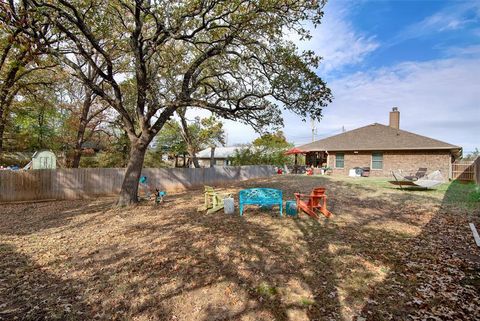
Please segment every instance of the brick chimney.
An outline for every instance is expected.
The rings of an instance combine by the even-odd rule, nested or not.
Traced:
[[[389,117],[389,126],[396,129],[399,129],[400,117],[400,113],[398,109],[398,107],[393,107]]]

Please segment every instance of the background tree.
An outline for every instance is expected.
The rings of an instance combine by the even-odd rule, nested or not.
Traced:
[[[45,71],[55,66],[50,59],[43,54],[43,49],[46,45],[51,44],[51,40],[47,33],[49,29],[47,24],[39,24],[37,20],[29,9],[25,1],[1,1],[0,4],[0,157],[2,153],[4,145],[4,134],[10,114],[10,110],[14,101],[21,90],[28,90],[49,83],[44,77],[46,76]],[[42,72],[42,75],[38,75],[37,72]]]
[[[62,110],[57,108],[57,101],[53,90],[46,90],[46,87],[38,90],[30,90],[27,94],[22,96],[22,100],[15,103],[15,107],[9,114],[10,120],[6,129],[5,138],[12,138],[7,140],[9,149],[33,151],[41,149],[51,149],[58,150],[61,148],[60,133],[60,128],[63,122]]]
[[[100,142],[106,148],[97,156],[97,167],[123,167],[127,166],[130,149],[130,140],[127,132],[123,127],[123,123],[118,115],[111,120],[107,122],[108,126],[100,132]]]
[[[296,31],[303,39],[310,36],[302,26],[307,22],[320,23],[324,1],[297,0],[253,1],[187,0],[173,3],[169,0],[151,1],[105,1],[29,0],[41,14],[53,24],[61,41],[60,45],[50,47],[50,52],[73,70],[93,92],[111,105],[120,115],[131,144],[129,160],[117,205],[126,205],[137,201],[138,181],[148,145],[178,108],[203,108],[214,112],[222,118],[238,120],[258,128],[282,125],[281,107],[304,117],[320,118],[322,109],[331,99],[330,92],[324,83],[313,71],[319,60],[312,52],[299,53],[294,44],[284,39],[284,31]],[[135,103],[132,109],[127,106],[119,78],[113,75],[125,66],[124,77],[134,85]],[[91,81],[80,66],[70,57],[75,54],[82,57],[99,76],[103,86]],[[98,60],[92,59],[92,55],[99,56]]]
[[[284,131],[278,131],[274,133],[267,133],[255,139],[252,143],[253,146],[258,148],[263,151],[271,151],[284,150],[292,147],[292,144],[287,141],[283,132]]]
[[[37,70],[34,76],[43,79],[43,83],[39,86],[31,83],[18,92],[17,99],[12,101],[11,107],[5,122],[4,147],[11,150],[32,152],[41,149],[50,149],[58,154],[60,161],[64,160],[64,166],[71,167],[78,167],[82,150],[82,145],[88,140],[93,144],[96,132],[106,130],[102,125],[106,119],[104,112],[107,106],[101,103],[90,90],[64,72],[57,66],[54,74],[52,70]]]
[[[210,116],[212,117],[202,119],[201,123],[202,127],[202,131],[200,133],[200,138],[202,143],[210,147],[211,149],[210,167],[213,167],[215,163],[214,155],[216,146],[220,145],[223,146],[225,145],[225,134],[223,128],[223,123],[216,120],[215,116]]]
[[[175,158],[175,167],[179,166],[178,165],[178,156],[188,153],[188,149],[187,144],[182,133],[183,129],[179,122],[174,119],[167,122],[159,134],[156,139],[156,144],[155,153],[160,154],[168,153]],[[190,126],[190,132],[192,129]]]
[[[225,133],[223,127],[223,123],[214,116],[212,116],[205,118],[196,117],[193,123],[188,123],[184,115],[180,111],[179,115],[181,127],[181,133],[187,147],[187,151],[190,157],[190,159],[196,168],[200,167],[196,154],[201,150],[208,147],[213,148],[219,145],[225,146]]]
[[[80,164],[80,160],[82,155],[82,147],[86,141],[91,140],[97,131],[101,130],[101,126],[106,120],[107,116],[105,112],[109,106],[103,101],[87,86],[74,77],[71,77],[61,84],[63,88],[62,97],[64,107],[69,113],[67,121],[68,127],[71,131],[70,135],[65,136],[71,139],[65,142],[68,158],[68,166],[74,168],[78,168]],[[92,69],[87,67],[86,75],[94,82],[98,79],[97,75]]]
[[[186,145],[186,148],[192,162],[193,162],[195,169],[200,167],[196,154],[198,151],[197,146],[197,142],[195,141],[196,135],[198,131],[196,131],[197,127],[191,128],[188,124],[186,117],[186,108],[180,108],[176,111],[180,119],[180,132],[183,139]]]
[[[189,162],[193,163],[195,167],[200,167],[196,158],[196,153],[203,149],[212,146],[225,145],[225,134],[223,128],[223,123],[219,121],[213,116],[203,118],[197,117],[192,121],[188,121],[184,116],[180,116],[178,121],[175,119],[169,120],[157,137],[155,151],[158,155],[167,151],[177,159],[180,156],[188,154],[190,159]],[[175,166],[178,166],[178,161],[176,161]]]
[[[474,160],[478,157],[480,156],[480,150],[477,148],[475,148],[475,150],[469,153],[462,157],[463,160]]]
[[[261,136],[253,141],[251,146],[238,148],[235,152],[235,154],[231,161],[233,165],[268,165],[283,166],[286,164],[293,164],[292,156],[285,155],[285,151],[293,147],[293,145],[287,141],[282,131],[277,131],[275,134],[268,133]]]

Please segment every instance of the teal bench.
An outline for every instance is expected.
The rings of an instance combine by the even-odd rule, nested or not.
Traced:
[[[253,188],[239,191],[239,204],[240,216],[243,216],[243,210],[245,205],[258,205],[266,207],[278,205],[280,212],[280,216],[282,216],[283,206],[283,198],[282,191],[277,189],[263,188]]]

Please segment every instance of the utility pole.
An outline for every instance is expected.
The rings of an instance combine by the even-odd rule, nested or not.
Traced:
[[[312,135],[312,142],[314,142],[316,137],[315,137],[317,133],[317,129],[316,126],[315,121],[312,117],[311,121]]]

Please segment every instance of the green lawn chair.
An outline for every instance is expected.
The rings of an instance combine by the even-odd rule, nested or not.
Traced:
[[[208,211],[205,213],[210,214],[216,212],[224,208],[224,198],[231,197],[232,195],[228,193],[219,193],[215,191],[213,187],[207,186],[205,186],[204,199],[204,205],[200,207],[196,210],[200,212],[203,211]]]

